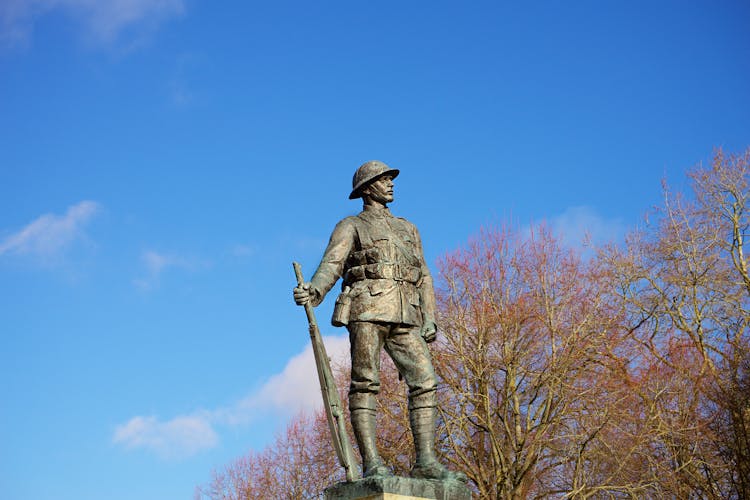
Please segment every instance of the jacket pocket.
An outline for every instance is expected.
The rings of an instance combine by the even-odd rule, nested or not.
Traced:
[[[405,291],[406,297],[409,303],[415,306],[420,306],[420,296],[419,292],[415,286],[406,286]]]
[[[372,296],[380,295],[386,291],[393,286],[391,280],[373,280],[368,283],[368,288]]]

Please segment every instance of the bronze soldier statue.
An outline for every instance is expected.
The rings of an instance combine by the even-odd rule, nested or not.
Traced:
[[[310,282],[294,289],[295,302],[300,306],[308,302],[317,307],[339,279],[343,277],[342,290],[335,305],[333,325],[347,327],[350,335],[351,353],[351,380],[349,399],[352,425],[363,462],[364,477],[393,475],[380,457],[376,445],[376,396],[380,390],[379,373],[380,350],[384,347],[408,385],[409,418],[416,449],[416,462],[411,471],[411,477],[434,479],[467,481],[464,474],[450,471],[436,460],[434,447],[436,412],[436,378],[427,344],[435,339],[437,328],[435,320],[435,299],[432,278],[425,262],[420,238],[416,227],[404,219],[393,216],[386,205],[393,201],[393,180],[400,172],[379,161],[368,161],[359,167],[354,176],[350,199],[362,198],[364,207],[358,215],[345,218],[337,224],[317,270]]]

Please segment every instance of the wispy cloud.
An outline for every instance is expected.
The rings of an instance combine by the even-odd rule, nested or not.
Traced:
[[[171,103],[178,108],[186,108],[193,104],[198,96],[192,84],[194,73],[199,71],[204,59],[201,54],[193,52],[187,52],[181,54],[177,57],[172,70],[172,75],[168,82],[168,93]]]
[[[153,250],[147,250],[141,253],[141,260],[146,270],[146,275],[132,281],[139,289],[148,290],[155,288],[159,284],[161,275],[169,268],[174,268],[192,271],[210,266],[210,262],[201,260],[196,258],[183,256],[172,253],[164,253]]]
[[[568,207],[562,214],[550,218],[549,222],[554,233],[561,237],[566,243],[575,246],[581,246],[591,243],[597,244],[621,239],[628,230],[621,218],[608,219],[602,216],[593,208],[585,206]]]
[[[175,459],[191,456],[205,449],[214,447],[218,442],[218,436],[212,427],[206,415],[195,414],[186,416],[180,416],[166,422],[161,422],[154,416],[143,417],[137,416],[116,428],[113,437],[113,442],[124,446],[129,449],[144,448],[152,451],[162,458]]]
[[[0,257],[7,255],[25,255],[38,259],[43,263],[50,263],[60,257],[75,241],[86,238],[85,227],[89,222],[100,210],[100,205],[92,201],[82,201],[69,207],[64,215],[46,214],[39,217],[17,232],[7,237],[0,242]]]
[[[233,257],[242,258],[251,257],[257,254],[259,250],[259,246],[254,244],[236,244],[231,247],[229,252]]]
[[[0,41],[7,45],[25,44],[30,39],[35,22],[42,16],[54,14],[63,14],[81,21],[86,30],[86,34],[101,43],[111,43],[119,40],[126,32],[132,38],[141,37],[153,31],[165,20],[183,14],[185,10],[184,0],[3,0],[0,4]]]
[[[319,408],[322,403],[312,349],[309,345],[300,353],[292,357],[281,372],[270,377],[261,387],[244,398],[228,406],[210,410],[203,409],[187,415],[182,415],[163,421],[153,416],[136,416],[116,428],[113,437],[113,442],[129,449],[144,449],[164,458],[186,458],[206,449],[216,446],[219,441],[217,427],[246,425],[262,415],[270,413],[280,416],[288,416],[302,410],[313,410]],[[335,363],[346,359],[349,347],[348,339],[344,336],[329,336],[324,338],[328,355]]]

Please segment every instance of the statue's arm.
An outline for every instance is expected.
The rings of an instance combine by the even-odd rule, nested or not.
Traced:
[[[420,299],[420,304],[422,309],[423,323],[426,324],[431,322],[437,330],[436,319],[436,302],[433,281],[431,274],[425,260],[421,239],[418,230],[412,224],[416,246],[417,254],[420,262],[422,279],[419,287]]]
[[[356,234],[356,230],[353,223],[347,218],[338,223],[333,232],[320,263],[310,282],[311,302],[315,307],[322,302],[326,295],[342,275],[346,261],[353,248]]]

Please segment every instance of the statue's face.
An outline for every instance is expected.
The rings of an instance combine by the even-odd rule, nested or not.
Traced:
[[[369,196],[374,201],[384,204],[392,202],[394,199],[393,188],[394,184],[392,175],[386,174],[373,181],[362,190],[364,196]]]

